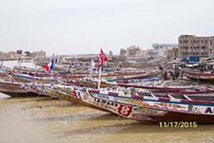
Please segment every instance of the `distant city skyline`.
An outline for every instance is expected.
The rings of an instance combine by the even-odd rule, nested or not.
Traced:
[[[110,0],[106,1],[94,0],[78,0],[74,1],[64,0],[59,1],[55,0],[2,0],[0,3],[0,51],[15,51],[21,49],[25,51],[38,51],[42,50],[47,51],[47,55],[58,54],[63,54],[68,55],[99,53],[101,47],[105,53],[113,50],[113,54],[119,54],[121,48],[126,48],[132,45],[138,45],[143,49],[151,48],[154,43],[178,44],[178,37],[184,34],[202,36],[214,36],[214,15],[213,10],[214,0],[208,0],[199,1],[193,0],[181,0],[177,1],[167,0]]]

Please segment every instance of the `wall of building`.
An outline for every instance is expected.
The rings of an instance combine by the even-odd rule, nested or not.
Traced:
[[[138,46],[133,45],[133,46],[128,47],[126,51],[126,56],[131,57],[140,56],[141,52],[141,48]]]
[[[208,37],[200,37],[192,35],[182,35],[178,38],[179,52],[179,57],[182,58],[191,56],[208,57],[214,58],[214,36]]]
[[[157,59],[162,58],[166,58],[167,56],[167,51],[173,49],[173,48],[177,48],[179,46],[175,44],[153,44],[152,47],[153,50],[151,52],[153,53],[150,55],[155,56],[152,58]]]
[[[132,45],[134,46],[130,46],[125,49],[121,49],[120,52],[120,56],[125,57],[135,57],[140,58],[138,57],[144,58],[148,58],[149,56],[149,50],[140,50],[142,49],[138,46]]]
[[[166,53],[167,56],[166,57],[168,61],[173,61],[178,58],[178,48],[172,48],[174,49],[167,50]]]
[[[27,50],[28,54],[27,54],[24,52],[19,53],[16,51],[11,51],[9,52],[0,52],[0,60],[15,60],[20,59],[24,60],[26,59],[45,58],[46,56],[46,52],[44,51],[36,51],[31,53],[28,51]]]

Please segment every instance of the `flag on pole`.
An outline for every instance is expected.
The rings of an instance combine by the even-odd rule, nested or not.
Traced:
[[[47,72],[51,70],[54,70],[55,69],[55,65],[57,62],[57,58],[54,53],[51,57],[51,61],[50,62],[45,64],[44,67],[45,71],[47,71]]]
[[[51,61],[50,68],[52,71],[55,67],[55,65],[57,61],[57,58],[54,53],[51,57]]]
[[[100,64],[102,65],[108,60],[106,56],[102,50],[101,48],[100,55]]]
[[[50,65],[50,69],[53,70],[54,70],[55,66],[55,61],[56,60],[52,59]]]
[[[44,67],[45,71],[48,72],[50,71],[50,66],[46,63]]]
[[[91,63],[90,72],[90,76],[92,76],[93,71],[96,67],[94,66],[96,65],[92,57]]]
[[[95,63],[92,57],[91,63],[91,67],[95,67]]]
[[[95,63],[92,57],[91,64],[91,69],[94,69],[95,67]]]
[[[104,63],[108,60],[106,56],[102,50],[101,48],[100,55],[100,60],[99,73],[98,87],[98,89],[100,89],[101,79],[101,73],[102,75],[101,71],[102,73],[101,69]]]
[[[45,64],[44,68],[46,72],[49,72],[50,70],[54,70],[54,64],[53,60],[50,62]]]

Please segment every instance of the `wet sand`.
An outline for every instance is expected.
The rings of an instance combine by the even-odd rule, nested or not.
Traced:
[[[122,143],[169,143],[188,143],[192,142],[197,143],[209,143],[214,142],[214,125],[200,125],[196,128],[160,128],[159,125],[144,125],[138,122],[126,119],[104,112],[68,102],[59,100],[49,100],[46,98],[10,98],[6,99],[0,99],[0,143],[82,143]]]

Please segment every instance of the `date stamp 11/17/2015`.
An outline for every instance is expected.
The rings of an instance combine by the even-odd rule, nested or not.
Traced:
[[[159,122],[159,127],[162,128],[197,128],[198,127],[197,122]]]

